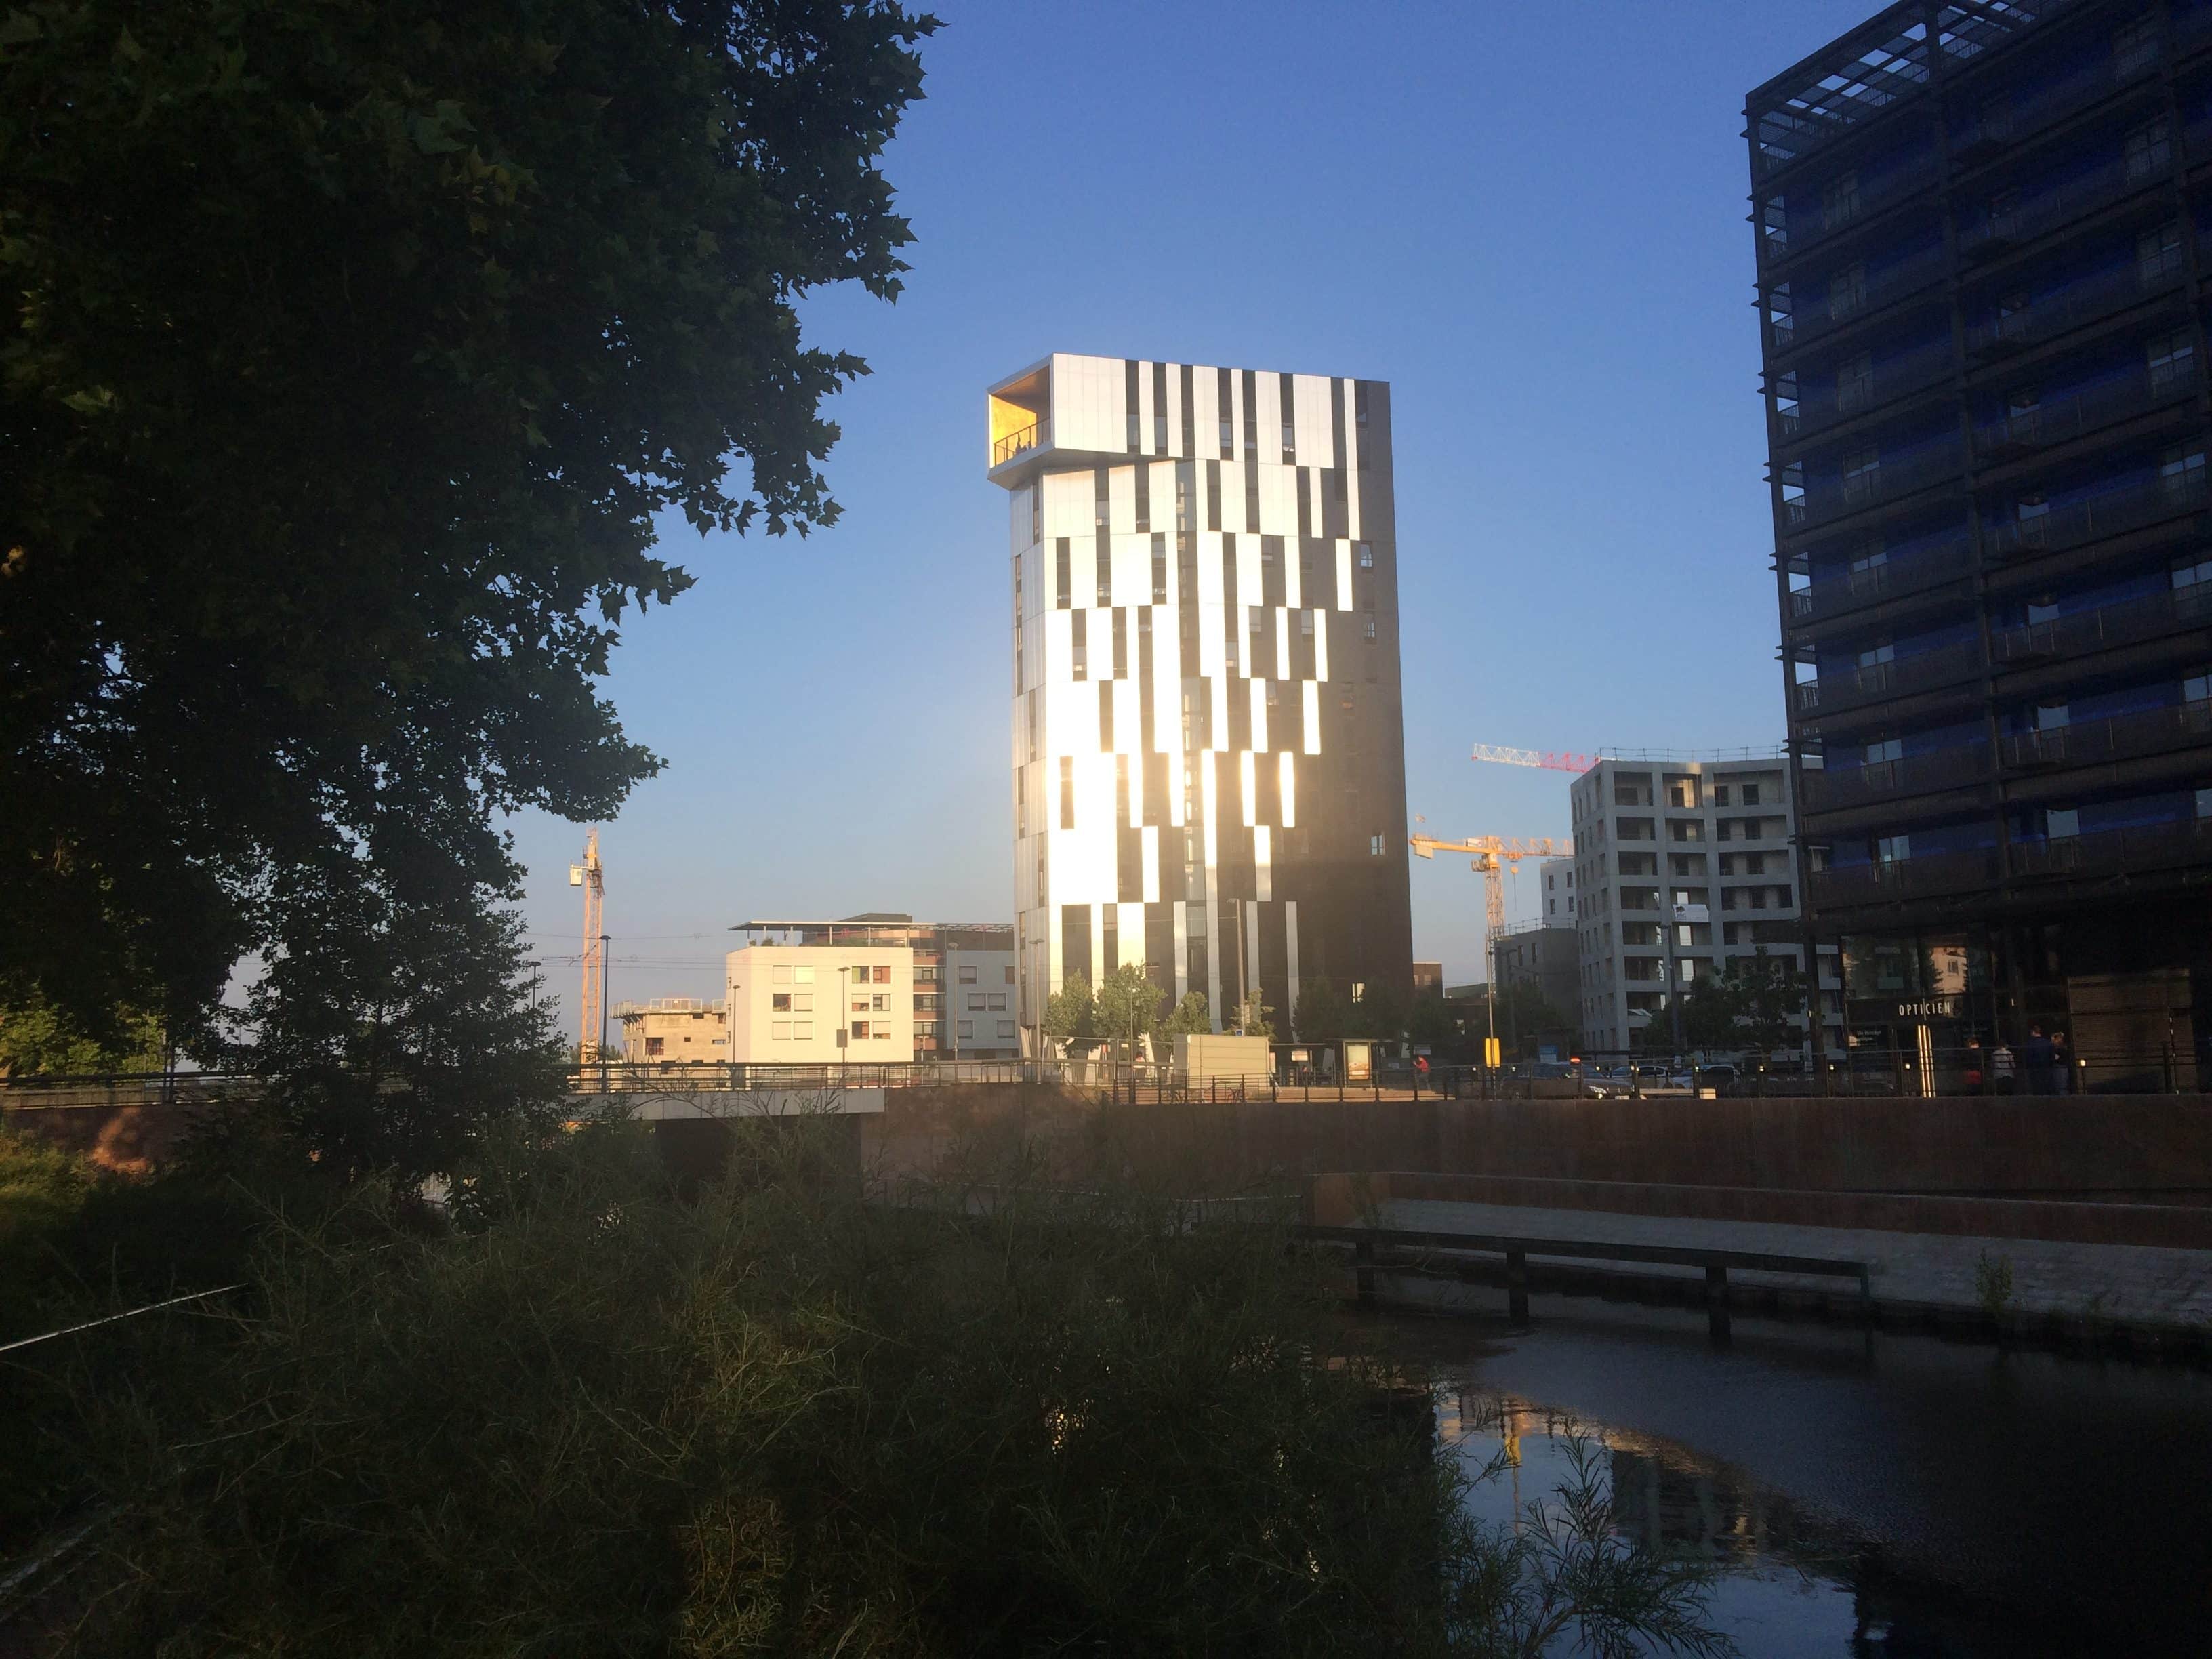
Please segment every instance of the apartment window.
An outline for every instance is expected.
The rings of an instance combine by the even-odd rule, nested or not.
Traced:
[[[1370,836],[1370,854],[1374,857],[1382,857],[1385,854],[1386,839],[1384,835],[1379,832]]]
[[[2183,617],[2196,617],[2212,610],[2212,556],[2202,556],[2171,568],[2170,585],[2174,595],[2177,613]]]
[[[988,995],[988,1010],[991,1012],[1005,1012],[1007,1006],[1006,998],[1004,993],[994,993]]]
[[[792,1009],[792,994],[787,992],[771,993],[771,1012],[790,1012]]]
[[[876,994],[871,997],[871,1012],[889,1012],[890,1006],[890,996],[886,994]]]
[[[2154,15],[2142,19],[2116,33],[2113,41],[2114,72],[2119,77],[2130,76],[2151,67],[2159,58],[2158,21]]]
[[[1161,533],[1152,536],[1151,546],[1152,602],[1155,605],[1164,605],[1169,602],[1165,535]]]
[[[2045,836],[2049,840],[2075,839],[2080,834],[2079,809],[2052,807],[2044,812]]]
[[[1896,658],[1893,642],[1883,641],[1863,648],[1856,653],[1856,665],[1863,669],[1893,663]]]
[[[1072,757],[1062,756],[1060,761],[1060,828],[1072,830],[1075,826],[1075,801]]]
[[[977,983],[978,969],[975,966],[970,964],[962,964],[957,969],[957,982],[962,985],[970,985]]]
[[[1067,609],[1071,605],[1072,561],[1070,538],[1058,538],[1054,544],[1055,580],[1054,587],[1056,608]]]
[[[1279,398],[1281,422],[1281,462],[1285,465],[1293,465],[1296,459],[1295,425],[1294,417],[1295,403],[1293,377],[1286,373],[1279,376]]]
[[[1745,805],[1756,805],[1760,804],[1760,786],[1756,783],[1747,783],[1742,786],[1741,804]]]
[[[1078,682],[1085,681],[1087,674],[1087,612],[1078,609],[1072,616],[1072,678]]]
[[[1855,170],[1843,173],[1827,182],[1823,190],[1822,211],[1824,229],[1833,230],[1849,223],[1858,216],[1861,207],[1858,176]]]
[[[2140,281],[2148,287],[2180,274],[2185,262],[2179,221],[2171,221],[2156,229],[2144,233],[2137,237],[2137,259]]]
[[[1005,983],[1011,986],[1016,984],[1016,971],[1013,966],[1008,965],[1003,969]]]
[[[797,984],[811,985],[814,981],[814,968],[811,965],[799,965],[793,969],[793,977]]]
[[[1895,761],[1901,757],[1901,739],[1891,738],[1867,743],[1863,750],[1863,760],[1865,764],[1871,766]]]
[[[1892,866],[1908,861],[1911,856],[1910,836],[1906,834],[1875,837],[1874,847],[1875,861],[1880,866]]]
[[[1030,507],[1030,541],[1033,544],[1042,541],[1042,478],[1027,491]]]
[[[809,1020],[796,1020],[793,1025],[793,1035],[795,1041],[811,1041],[812,1036],[812,1022]]]
[[[2162,495],[2168,503],[2179,506],[2202,501],[2204,492],[2205,454],[2203,449],[2177,447],[2168,449],[2162,457],[2160,470],[2160,483]]]
[[[2212,699],[2212,668],[2208,668],[2184,679],[2182,685],[2184,703],[2187,705],[2195,705]]]
[[[1866,305],[1866,270],[1863,263],[1854,263],[1832,277],[1829,287],[1829,308],[1832,319],[1842,320],[1856,314]]]
[[[792,982],[792,968],[787,965],[779,965],[774,968],[772,977],[773,983],[787,985]]]
[[[1354,547],[1355,562],[1358,568],[1371,569],[1374,565],[1374,556],[1371,544],[1365,542],[1356,543]]]
[[[957,1036],[961,1039],[971,1039],[973,1036],[973,1021],[961,1020],[956,1023]]]
[[[1168,449],[1168,418],[1167,409],[1168,395],[1165,362],[1156,362],[1153,366],[1153,447],[1156,453],[1165,454]]]
[[[791,1022],[787,1020],[771,1021],[771,1040],[790,1041],[791,1032]]]
[[[857,1040],[867,1039],[870,1035],[870,1022],[864,1020],[856,1020],[850,1024],[850,1035],[853,1039]]]
[[[2193,338],[2191,331],[2183,329],[2147,341],[2146,350],[2152,395],[2159,396],[2187,386],[2193,378]]]
[[[1299,632],[1302,637],[1311,639],[1315,630],[1315,613],[1310,610],[1301,610],[1298,614],[1299,623]]]
[[[997,1021],[997,1036],[1001,1042],[1012,1040],[1016,1036],[1016,1024],[1012,1019]]]
[[[2127,135],[2124,146],[2126,173],[2130,182],[2139,182],[2151,178],[2168,166],[2172,159],[2171,133],[2167,122],[2161,118],[2136,128]]]
[[[1866,407],[1872,401],[1874,387],[1873,364],[1870,352],[1862,352],[1843,362],[1838,369],[1837,396],[1838,413],[1848,414]]]
[[[1373,615],[1370,614],[1363,617],[1364,635],[1364,639],[1370,643],[1376,641],[1377,636],[1376,621]]]
[[[1842,489],[1844,500],[1849,502],[1858,502],[1869,499],[1878,487],[1880,476],[1880,456],[1877,449],[1870,447],[1853,452],[1844,459],[1842,471]]]

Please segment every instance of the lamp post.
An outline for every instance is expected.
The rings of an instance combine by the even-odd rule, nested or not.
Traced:
[[[603,933],[598,937],[601,946],[601,983],[600,1008],[601,1018],[599,1055],[601,1071],[602,1093],[607,1092],[607,1060],[606,1023],[608,1016],[608,991],[611,981],[611,963],[607,948],[611,937]]]

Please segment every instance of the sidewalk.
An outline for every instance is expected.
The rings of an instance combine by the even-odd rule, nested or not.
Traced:
[[[1523,1236],[1577,1241],[1701,1248],[1867,1261],[1873,1265],[1873,1298],[1881,1306],[1984,1312],[1978,1272],[1984,1259],[2008,1264],[2012,1278],[2009,1311],[2017,1315],[2212,1330],[2212,1252],[2133,1245],[2065,1243],[1645,1216],[1596,1211],[1395,1199],[1378,1205],[1375,1224],[1383,1228]],[[1836,1282],[1812,1276],[1730,1269],[1731,1284],[1836,1293]],[[1636,1264],[1637,1275],[1702,1279],[1700,1268]],[[1568,1264],[1586,1271],[1598,1265],[1585,1261]]]

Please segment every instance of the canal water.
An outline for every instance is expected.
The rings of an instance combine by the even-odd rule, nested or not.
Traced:
[[[1570,1473],[1570,1436],[1596,1449],[1622,1534],[1708,1560],[1717,1572],[1709,1612],[1749,1659],[1904,1659],[2212,1654],[2212,1374],[1825,1326],[1738,1319],[1731,1347],[1714,1349],[1698,1311],[1536,1296],[1528,1331],[1480,1319],[1379,1317],[1368,1327],[1387,1348],[1424,1364],[1437,1382],[1440,1425],[1476,1469],[1497,1458],[1504,1465],[1472,1498],[1483,1518],[1510,1522],[1520,1504],[1548,1498]]]

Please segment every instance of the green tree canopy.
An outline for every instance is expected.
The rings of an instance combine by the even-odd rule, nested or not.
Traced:
[[[1689,1047],[1695,1050],[1769,1052],[1794,1043],[1800,1035],[1796,1018],[1806,1012],[1808,987],[1804,975],[1790,958],[1773,957],[1762,949],[1751,959],[1735,959],[1723,971],[1693,982],[1682,996],[1683,1034]],[[1663,1027],[1661,1016],[1655,1016],[1650,1028],[1654,1041]]]
[[[1210,1033],[1212,1029],[1210,1008],[1206,996],[1202,993],[1194,991],[1186,994],[1170,1013],[1162,1029],[1166,1035],[1195,1035]]]
[[[1097,1012],[1093,992],[1086,976],[1079,972],[1065,975],[1060,988],[1049,994],[1042,1021],[1046,1035],[1058,1039],[1088,1038],[1097,1035]]]
[[[44,999],[34,994],[24,1003],[0,1008],[0,1076],[36,1074],[81,1076],[123,1072],[146,1072],[161,1069],[167,1060],[163,1034],[157,1018],[134,1010],[120,1010],[101,1023],[101,1037],[90,1036]]]
[[[1125,1038],[1153,1031],[1167,995],[1138,964],[1122,963],[1099,981],[1096,992],[1097,1034],[1102,1037]]]
[[[1324,975],[1304,981],[1293,1014],[1294,1035],[1302,1042],[1322,1042],[1336,1040],[1355,1033],[1352,1030],[1352,1006],[1343,999],[1330,979]]]
[[[821,401],[866,368],[854,356],[802,343],[796,306],[821,284],[849,279],[890,298],[908,234],[876,161],[921,82],[915,44],[935,25],[891,0],[684,0],[644,8],[589,0],[239,0],[203,6],[88,0],[9,9],[0,22],[0,252],[9,301],[0,330],[0,439],[10,482],[0,515],[0,1004],[43,999],[100,1039],[119,1008],[149,1009],[179,1034],[208,1024],[240,957],[321,959],[330,928],[498,903],[519,881],[501,815],[533,806],[578,821],[609,815],[659,762],[626,736],[595,686],[627,612],[680,594],[692,579],[655,551],[656,524],[802,532],[837,515],[817,466],[836,437]],[[437,935],[408,925],[355,939],[349,955]],[[263,1013],[304,1005],[286,990]]]

